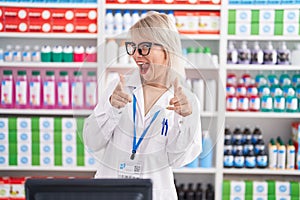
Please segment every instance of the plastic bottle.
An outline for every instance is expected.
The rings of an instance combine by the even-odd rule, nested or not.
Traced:
[[[224,168],[230,168],[234,166],[234,157],[232,151],[233,150],[228,149],[226,151],[225,149],[223,160],[223,164]]]
[[[202,184],[201,183],[197,183],[196,189],[195,192],[195,196],[194,200],[202,200],[203,198],[203,190],[201,186]]]
[[[214,190],[212,185],[211,184],[207,184],[207,188],[205,194],[205,199],[208,200],[214,200]]]
[[[271,43],[269,40],[267,47],[264,51],[264,60],[263,64],[276,64],[277,58],[277,54],[276,50],[273,49],[272,41]]]
[[[237,110],[240,111],[248,111],[249,109],[249,98],[245,96],[238,96],[237,101]]]
[[[70,90],[69,79],[68,72],[66,71],[60,71],[59,76],[59,78],[57,84],[57,103],[59,108],[69,108],[70,104]]]
[[[277,166],[278,169],[285,169],[286,165],[286,148],[284,144],[283,143],[283,142],[279,136],[277,140],[278,144],[278,151]]]
[[[256,75],[255,80],[255,82],[258,87],[261,87],[259,86],[263,85],[267,84],[267,80],[265,76],[263,75],[261,71]]]
[[[227,64],[237,64],[238,60],[238,53],[234,46],[233,42],[231,41],[229,41],[227,53]]]
[[[120,10],[116,10],[114,16],[114,33],[117,34],[121,34],[123,31],[123,18],[122,14]]]
[[[105,59],[106,65],[108,65],[109,66],[117,63],[118,53],[118,45],[114,39],[111,39],[107,41],[106,48],[106,52]]]
[[[78,45],[74,47],[74,62],[83,62],[85,57],[85,50],[83,46],[82,45]]]
[[[131,15],[130,10],[125,10],[123,16],[123,27],[124,31],[125,31],[127,32],[130,28],[132,25],[132,19]]]
[[[249,64],[250,62],[251,56],[251,52],[248,48],[247,46],[247,42],[245,41],[243,41],[241,45],[241,47],[242,48],[238,49],[238,64]]]
[[[43,103],[44,101],[43,106],[46,108],[54,108],[56,105],[56,100],[57,92],[55,84],[55,75],[54,71],[46,71],[46,74],[45,79],[43,83]]]
[[[106,35],[110,35],[114,34],[114,18],[112,10],[108,10],[106,11],[105,20],[105,33]]]
[[[4,52],[4,61],[7,62],[12,62],[13,60],[13,56],[12,45],[6,45],[6,48]]]
[[[194,200],[195,194],[193,187],[193,183],[189,183],[188,186],[188,188],[186,192],[186,200]]]
[[[285,110],[285,99],[283,95],[283,91],[279,88],[276,88],[274,98],[274,103],[273,108],[274,112],[284,112]]]
[[[87,74],[87,79],[85,83],[85,104],[86,108],[93,109],[95,106],[97,102],[97,81],[96,72],[92,71],[89,71]]]
[[[203,52],[203,59],[202,63],[204,64],[201,64],[205,67],[209,67],[212,66],[212,62],[213,64],[212,60],[211,49],[210,47],[204,47]]]
[[[61,46],[59,45],[55,45],[52,49],[52,62],[62,62],[63,52],[63,50]]]
[[[294,65],[300,65],[300,43],[298,43],[294,46],[296,47],[292,50],[291,57],[291,64]]]
[[[203,133],[203,140],[202,145],[203,149],[200,155],[200,159],[201,159],[200,163],[200,167],[205,168],[210,168],[212,167],[213,151],[213,146],[212,141],[207,130],[204,130]]]
[[[242,75],[241,79],[242,79],[245,86],[247,87],[251,84],[252,80],[252,78],[248,71]]]
[[[250,148],[251,149],[253,150],[254,148],[253,143],[252,145],[251,139],[246,139],[245,143],[244,141],[243,144],[243,154],[246,156],[249,152]]]
[[[256,163],[258,168],[267,168],[268,164],[268,157],[264,147],[261,149],[260,149],[256,157]]]
[[[265,150],[265,144],[263,139],[258,139],[255,144],[254,147],[254,151],[256,155],[258,154],[260,150]]]
[[[85,61],[88,62],[97,62],[97,50],[95,46],[92,46],[90,45],[86,47],[85,54],[86,58]]]
[[[33,51],[31,53],[31,60],[34,62],[41,62],[41,54],[40,49],[38,45],[36,45],[35,47],[34,45]]]
[[[251,52],[251,64],[262,64],[263,62],[263,52],[260,47],[258,42],[256,40],[254,43],[254,46]]]
[[[201,68],[202,67],[207,67],[202,65],[204,64],[202,63],[204,54],[203,53],[203,49],[200,47],[196,47],[195,51],[195,55],[196,59],[195,57],[195,62],[194,66],[197,67]]]
[[[292,77],[292,84],[295,88],[299,83],[300,85],[300,73],[298,72],[296,72]]]
[[[251,148],[249,148],[247,153],[245,157],[245,167],[248,168],[255,168],[256,166],[256,159],[253,149],[253,145],[252,148],[249,146]]]
[[[293,88],[290,88],[289,87],[288,92],[285,102],[286,100],[286,111],[289,112],[297,112],[298,110],[298,99],[295,94],[295,92]]]
[[[243,79],[239,79],[236,89],[236,94],[238,97],[241,96],[246,96],[247,94],[247,88]]]
[[[251,129],[250,131],[249,125],[247,125],[244,130],[243,132],[242,141],[243,143],[247,141],[248,140],[250,140],[251,143],[252,136]]]
[[[268,165],[270,169],[276,169],[277,167],[277,160],[278,152],[277,147],[275,143],[275,140],[272,138],[271,137],[269,144],[268,151],[269,151],[268,155],[269,159],[269,163]]]
[[[286,169],[289,169],[294,170],[295,168],[296,155],[295,146],[294,147],[292,139],[290,139],[286,148],[287,150],[287,158]]]
[[[177,192],[178,196],[178,200],[185,200],[185,193],[184,184],[180,184],[178,190],[178,194]]]
[[[65,62],[73,62],[74,60],[74,56],[73,47],[69,45],[65,45],[67,46],[64,46],[62,54],[62,61]]]
[[[266,87],[262,90],[261,101],[261,111],[264,112],[271,112],[273,109],[273,99],[271,95],[270,94],[270,89],[267,87]]]
[[[40,71],[32,71],[32,74],[29,85],[29,91],[30,107],[35,108],[40,108],[42,104],[42,91],[41,80]]]
[[[263,136],[262,138],[262,133],[260,128],[257,126],[256,126],[253,131],[252,138],[252,143],[255,144],[256,144],[258,140],[262,140]]]
[[[22,61],[25,62],[31,62],[32,61],[31,58],[30,46],[28,45],[27,44],[24,48],[24,51],[22,53]]]
[[[283,41],[281,44],[281,45],[277,52],[277,64],[282,65],[289,65],[290,63],[290,54],[291,54],[289,49],[287,49],[286,42]]]
[[[1,107],[9,108],[13,108],[14,107],[15,97],[14,90],[14,86],[13,75],[12,70],[4,70],[3,73],[1,84]]]
[[[21,62],[22,60],[22,55],[21,46],[20,45],[16,45],[12,55],[12,60],[15,62]]]
[[[78,71],[74,71],[73,74],[73,79],[71,82],[71,102],[72,108],[83,108],[84,96],[83,79],[82,72]]]
[[[258,95],[251,95],[249,98],[249,111],[255,112],[260,111],[260,105],[261,107],[260,99]]]
[[[236,74],[232,73],[228,73],[227,76],[226,82],[233,85],[234,86],[238,85],[237,84],[237,79]]]
[[[24,108],[27,107],[28,103],[28,82],[26,72],[25,70],[20,70],[17,72],[17,76],[15,90],[15,97],[16,107]]]
[[[280,75],[279,79],[279,83],[282,88],[284,85],[290,85],[291,83],[291,79],[288,73],[286,71]]]
[[[48,45],[43,45],[41,49],[41,61],[44,62],[51,62],[51,47]]]
[[[251,79],[250,83],[247,87],[247,96],[249,97],[253,96],[257,96],[258,94],[258,89],[257,87],[254,79]]]
[[[194,47],[193,46],[189,46],[187,49],[187,58],[189,62],[189,64],[191,68],[195,68],[199,67],[198,63],[196,63],[196,52]]]

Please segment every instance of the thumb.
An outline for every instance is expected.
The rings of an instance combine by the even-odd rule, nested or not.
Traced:
[[[174,96],[178,91],[178,77],[176,77],[173,83],[174,89]]]
[[[124,76],[121,74],[119,74],[119,76],[120,84],[119,82],[121,90],[124,90],[125,80]]]

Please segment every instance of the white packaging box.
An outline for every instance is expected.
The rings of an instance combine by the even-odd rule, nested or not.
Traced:
[[[52,143],[40,143],[40,166],[54,166],[54,144]]]
[[[17,143],[24,143],[31,144],[32,140],[32,134],[30,130],[17,130]]]
[[[275,10],[265,9],[261,9],[259,12],[259,23],[274,23],[275,19]]]
[[[244,200],[245,198],[245,196],[243,195],[231,195],[230,198],[230,200]]]
[[[236,35],[247,35],[247,36],[251,34],[251,27],[250,23],[236,23]]]
[[[253,200],[268,200],[268,196],[266,195],[253,195]]]
[[[294,36],[298,36],[299,30],[299,24],[293,23],[284,23],[283,26],[283,35],[288,36],[292,35]]]
[[[62,118],[62,131],[69,131],[74,130],[76,131],[77,126],[76,119],[74,118]]]
[[[18,117],[17,120],[17,130],[31,130],[31,118],[26,118]]]
[[[0,118],[0,130],[3,130],[8,131],[9,130],[8,125],[8,118]]]
[[[299,23],[299,9],[284,9],[284,17],[283,19],[284,23],[289,22],[293,22],[297,24]]]
[[[250,25],[252,15],[251,10],[243,9],[239,9],[237,10],[236,11],[236,20],[237,24],[239,22],[246,23],[244,22],[249,22]]]
[[[260,23],[259,26],[259,34],[260,36],[267,35],[269,36],[274,35],[274,24],[270,23]]]
[[[17,160],[18,166],[32,166],[32,162],[31,155],[18,154],[18,158]]]
[[[268,183],[264,181],[253,181],[253,195],[268,195]]]
[[[54,165],[54,156],[52,155],[40,155],[40,166],[47,167],[55,166]]]
[[[8,141],[9,135],[9,131],[7,130],[2,129],[1,131],[0,129],[0,143],[7,143],[8,145],[9,139]]]
[[[276,181],[275,184],[275,192],[277,197],[277,195],[280,196],[289,196],[290,194],[290,182],[286,181]]]
[[[40,143],[44,143],[53,144],[54,142],[54,131],[52,130],[41,130],[40,133]]]
[[[18,155],[31,155],[31,143],[18,143],[17,145],[17,149]]]
[[[2,165],[2,167],[10,165],[8,163],[9,148],[8,150],[9,146],[8,148],[8,143],[0,143],[0,168]]]
[[[62,148],[62,152],[63,166],[67,166],[74,167],[77,165],[77,156],[76,147],[76,143],[66,142],[68,143],[63,143]]]
[[[39,120],[39,129],[42,130],[54,130],[54,118],[48,117],[41,117]]]
[[[245,193],[245,182],[243,181],[231,181],[230,186],[231,184],[231,190],[230,194],[233,195],[244,195]]]

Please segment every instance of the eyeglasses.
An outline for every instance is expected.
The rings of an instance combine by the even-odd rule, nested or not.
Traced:
[[[148,42],[142,42],[138,44],[138,45],[133,42],[125,42],[126,50],[128,55],[134,55],[134,54],[136,50],[137,49],[138,49],[138,53],[143,56],[145,56],[149,55],[152,45],[154,45],[164,47],[161,44]]]

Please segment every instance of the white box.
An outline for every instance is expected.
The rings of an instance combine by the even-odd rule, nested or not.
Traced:
[[[48,117],[49,118],[43,117],[42,116],[39,120],[39,129],[42,130],[54,130],[54,118]]]
[[[63,156],[63,166],[68,167],[76,167],[77,165],[77,163],[76,156]]]
[[[248,23],[236,23],[236,35],[250,35],[251,33],[251,25]]]
[[[245,198],[245,196],[243,195],[231,195],[230,198],[230,200],[244,200]]]
[[[8,131],[9,130],[8,125],[8,118],[0,118],[0,130],[3,130]]]
[[[231,181],[230,186],[231,184],[231,190],[230,194],[233,195],[244,195],[245,193],[245,182],[243,181]]]
[[[52,155],[44,155],[46,154],[42,155],[41,153],[40,158],[40,166],[45,166],[43,167],[48,166],[46,167],[50,166],[54,166],[54,156]]]
[[[17,130],[31,130],[31,118],[26,118],[18,117],[17,120]]]
[[[268,193],[268,183],[264,181],[253,181],[253,195],[267,195]]]
[[[65,155],[69,156],[73,155],[71,156],[76,156],[77,152],[76,149],[77,151],[76,146],[76,144],[66,143],[68,144],[63,144],[62,147],[62,155],[65,156]]]
[[[41,130],[40,133],[40,143],[46,143],[50,144],[49,143],[53,144],[54,142],[54,130]]]
[[[32,166],[31,155],[26,155],[18,154],[18,158],[17,160],[18,166]]]
[[[9,139],[8,141],[9,135],[9,131],[7,130],[0,130],[0,143],[8,143]]]
[[[299,30],[299,24],[293,23],[284,23],[283,26],[283,35],[287,36],[291,35],[298,36]]]
[[[284,12],[284,17],[283,21],[286,23],[287,22],[293,22],[298,24],[299,22],[299,9],[285,9]]]
[[[275,192],[277,197],[277,195],[280,196],[289,196],[290,194],[290,182],[286,181],[276,181],[275,184]]]
[[[253,197],[253,200],[268,200],[268,196],[266,195],[253,195],[252,199]]]
[[[274,35],[274,24],[266,23],[260,23],[259,26],[259,35],[267,35],[271,36],[269,35]]]
[[[245,23],[243,22],[249,22],[250,25],[252,14],[251,10],[243,9],[238,9],[240,10],[236,10],[236,20],[237,24],[239,22]]]
[[[45,155],[50,156],[48,155],[53,156],[54,156],[54,144],[42,143],[40,143],[40,156]]]
[[[72,130],[76,131],[77,126],[76,119],[74,118],[62,118],[62,131],[68,131]]]
[[[31,155],[31,143],[18,143],[17,145],[17,149],[18,155]]]
[[[63,145],[65,143],[72,143],[76,144],[76,131],[63,131],[62,134],[62,141]]]
[[[263,9],[262,8],[259,12],[259,22],[262,23],[274,23],[275,19],[275,10]]]
[[[31,144],[32,138],[31,139],[32,135],[32,134],[30,130],[17,130],[17,143],[26,143]]]

